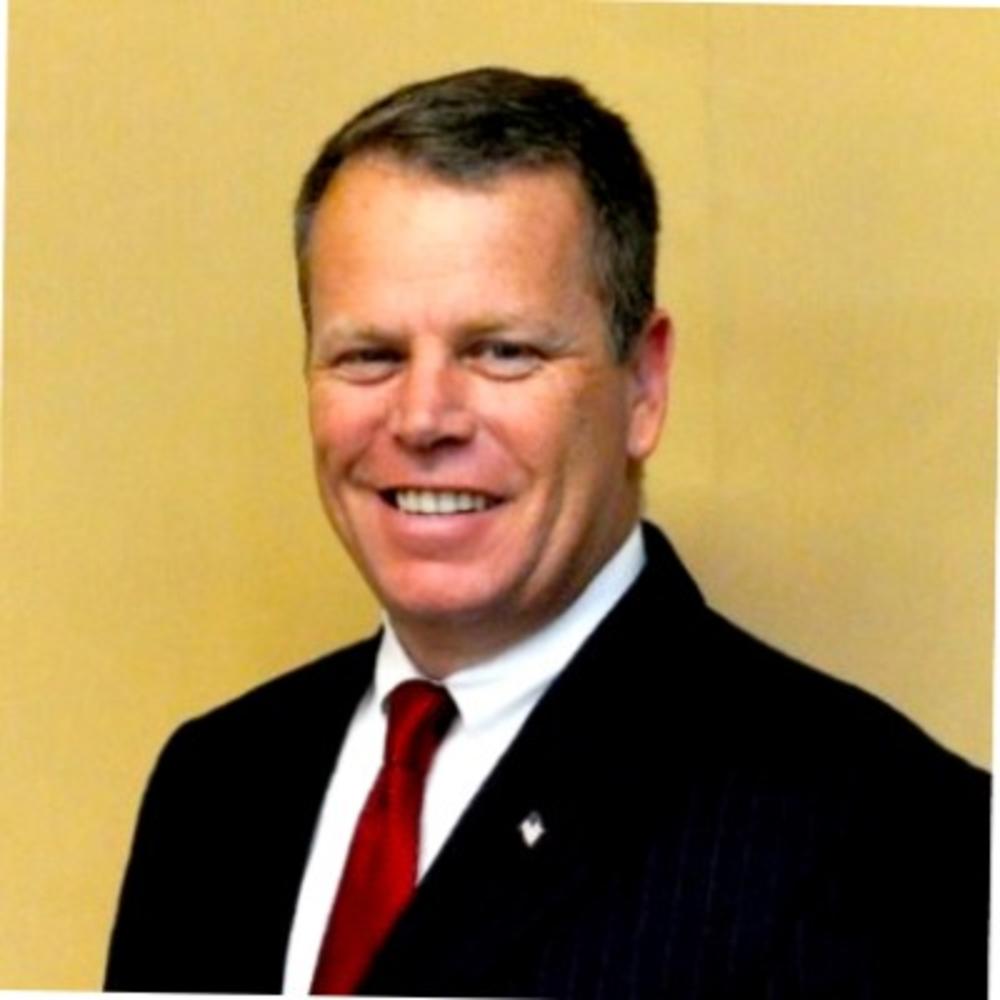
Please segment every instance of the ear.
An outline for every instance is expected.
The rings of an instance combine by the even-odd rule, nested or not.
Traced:
[[[674,334],[670,317],[663,310],[654,310],[643,329],[630,357],[625,363],[628,369],[630,398],[629,403],[628,454],[633,461],[642,462],[654,451],[659,438],[667,410],[669,378],[674,348]]]

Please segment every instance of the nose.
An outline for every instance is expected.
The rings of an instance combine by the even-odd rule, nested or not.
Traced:
[[[397,385],[389,420],[389,430],[400,443],[409,449],[427,451],[449,444],[459,444],[470,440],[475,430],[475,418],[467,398],[466,375],[454,360],[444,356],[412,356]]]

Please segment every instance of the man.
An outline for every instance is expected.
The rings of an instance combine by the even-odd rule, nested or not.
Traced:
[[[386,611],[380,635],[279,679],[181,728],[162,753],[144,802],[112,940],[106,986],[130,990],[585,997],[972,997],[985,993],[986,779],[884,705],[770,650],[712,613],[658,530],[639,523],[641,465],[654,449],[665,411],[672,328],[653,300],[657,206],[652,180],[623,123],[571,81],[481,69],[407,87],[364,110],[329,141],[305,177],[297,205],[296,245],[306,330],[309,409],[321,497],[334,528]]]

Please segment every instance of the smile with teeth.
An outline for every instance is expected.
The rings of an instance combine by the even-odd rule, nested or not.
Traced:
[[[431,515],[460,514],[481,512],[495,505],[497,501],[483,494],[466,491],[415,489],[398,489],[386,491],[383,495],[392,505],[407,514]]]

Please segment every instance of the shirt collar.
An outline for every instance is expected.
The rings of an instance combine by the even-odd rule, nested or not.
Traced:
[[[636,579],[645,564],[645,547],[638,523],[625,541],[571,605],[555,619],[540,630],[492,657],[454,672],[442,682],[456,703],[463,725],[475,729],[486,728],[498,718],[538,699]],[[383,707],[389,693],[406,680],[427,678],[412,661],[400,641],[387,615],[383,615],[384,631],[377,655],[374,682],[375,703]]]

